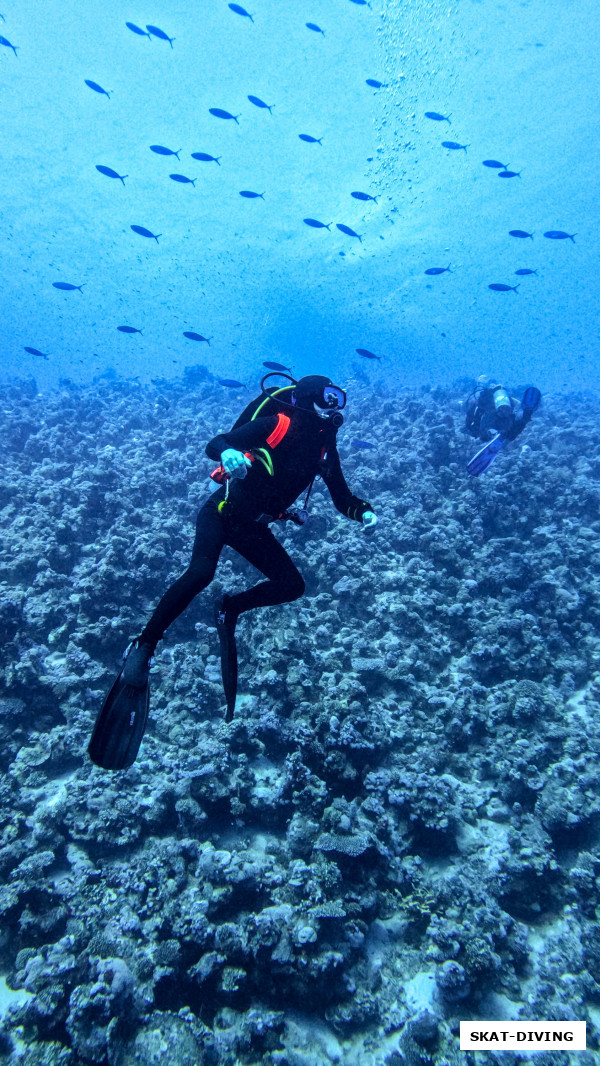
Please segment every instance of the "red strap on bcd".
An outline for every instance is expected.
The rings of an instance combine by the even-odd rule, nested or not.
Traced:
[[[290,417],[281,412],[277,416],[278,420],[275,428],[267,439],[266,442],[269,447],[274,448],[279,444],[286,434],[290,424]]]

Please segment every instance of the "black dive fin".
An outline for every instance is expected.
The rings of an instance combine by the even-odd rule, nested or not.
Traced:
[[[485,444],[472,458],[467,465],[467,471],[474,476],[478,476],[486,470],[506,443],[508,438],[499,433],[490,441]]]
[[[130,767],[134,762],[139,750],[146,728],[149,706],[149,682],[144,688],[134,687],[125,683],[120,673],[104,702],[95,724],[88,748],[90,758],[97,766],[109,770],[120,770]]]
[[[237,692],[238,670],[237,650],[235,638],[235,622],[228,621],[226,610],[222,603],[216,605],[215,614],[216,626],[220,644],[221,671],[226,704],[226,721],[230,722],[234,715]]]
[[[536,410],[540,403],[541,399],[541,395],[540,390],[533,386],[528,386],[525,390],[521,403],[523,410],[531,415]]]

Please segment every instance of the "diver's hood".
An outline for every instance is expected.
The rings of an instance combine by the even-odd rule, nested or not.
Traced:
[[[346,403],[346,396],[345,391],[333,384],[329,378],[321,375],[308,375],[297,381],[287,375],[277,372],[277,375],[266,375],[261,382],[261,391],[283,405],[299,412],[305,412],[328,420],[338,429],[343,423],[341,412]],[[265,382],[270,376],[286,377],[293,384],[284,388],[271,391],[265,388]],[[283,400],[281,392],[291,392],[288,400]]]
[[[302,410],[313,411],[315,406],[325,409],[327,406],[324,401],[324,390],[328,387],[334,385],[328,377],[317,375],[309,375],[300,379],[295,386],[292,397],[293,404]]]

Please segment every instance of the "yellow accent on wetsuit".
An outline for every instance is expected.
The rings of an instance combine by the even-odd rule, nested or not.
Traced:
[[[272,459],[269,453],[263,448],[256,448],[253,453],[255,459],[262,463],[270,476],[273,476],[274,472]]]

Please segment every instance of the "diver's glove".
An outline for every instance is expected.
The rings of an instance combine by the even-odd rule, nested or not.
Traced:
[[[361,521],[363,528],[367,531],[372,531],[377,523],[378,520],[376,515],[371,511],[367,511],[363,513]]]
[[[226,449],[221,454],[221,463],[226,474],[232,477],[243,478],[246,476],[247,468],[251,466],[251,460],[243,453],[235,449]]]

